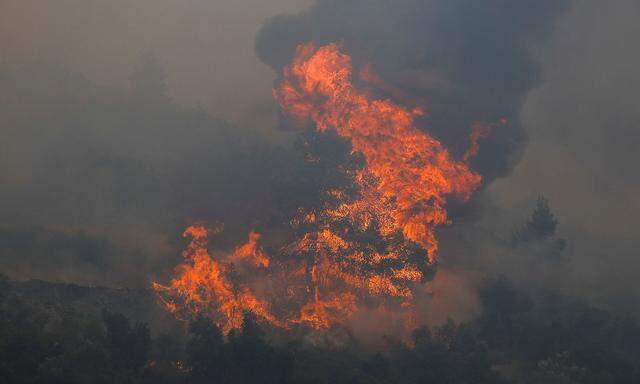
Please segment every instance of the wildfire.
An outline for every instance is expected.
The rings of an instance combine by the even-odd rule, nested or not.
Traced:
[[[270,314],[267,303],[257,298],[248,287],[233,282],[230,277],[233,271],[233,264],[216,261],[210,256],[207,246],[210,230],[200,225],[187,227],[184,233],[184,237],[190,238],[190,242],[182,255],[187,261],[176,269],[177,275],[167,287],[154,282],[153,286],[166,308],[180,318],[187,318],[196,313],[209,316],[218,324],[225,333],[234,328],[239,328],[242,324],[245,312],[249,311],[272,324],[279,325],[278,321]],[[265,256],[255,243],[260,237],[252,233],[248,243],[238,248],[231,258],[236,259],[252,258],[261,262]]]
[[[280,249],[280,258],[272,260],[260,246],[260,234],[251,232],[247,243],[226,254],[212,258],[207,248],[209,231],[202,226],[189,227],[184,234],[192,240],[184,252],[185,263],[176,269],[177,275],[168,286],[153,284],[167,308],[178,316],[202,313],[211,317],[225,332],[241,325],[243,312],[251,311],[268,323],[281,327],[305,324],[318,329],[346,323],[359,308],[367,306],[402,312],[411,311],[414,288],[426,280],[437,260],[438,243],[435,233],[437,227],[448,224],[447,199],[453,197],[466,202],[481,183],[482,177],[469,169],[468,160],[478,152],[478,141],[489,133],[489,125],[475,125],[472,130],[470,148],[458,162],[439,141],[416,127],[415,119],[425,113],[420,109],[409,109],[386,99],[377,99],[352,84],[352,60],[333,43],[316,49],[311,43],[299,46],[293,63],[284,70],[284,78],[274,94],[284,113],[298,120],[311,120],[320,132],[332,130],[351,143],[352,152],[363,156],[365,165],[351,176],[358,189],[356,198],[341,190],[325,191],[338,203],[313,211],[302,210],[291,222],[301,234]],[[359,80],[378,84],[381,80],[366,67]]]
[[[439,246],[433,229],[447,223],[446,196],[454,195],[466,201],[481,182],[481,176],[471,171],[466,163],[453,160],[448,151],[441,143],[417,128],[414,123],[415,117],[424,114],[419,108],[411,111],[389,100],[373,100],[368,94],[355,88],[351,82],[352,68],[350,56],[340,52],[337,45],[332,44],[316,49],[311,43],[299,47],[293,64],[285,70],[283,83],[274,93],[285,112],[298,119],[312,119],[320,131],[334,129],[341,136],[350,140],[354,152],[363,153],[367,166],[361,171],[360,180],[371,174],[376,182],[362,187],[374,187],[376,197],[389,203],[391,223],[394,229],[401,229],[405,236],[419,244],[427,250],[430,262],[434,261]],[[359,208],[353,205],[352,211]],[[372,202],[365,202],[366,207]]]
[[[268,268],[270,262],[268,257],[264,251],[259,247],[258,243],[261,238],[260,234],[256,232],[251,232],[249,235],[249,239],[247,243],[237,248],[236,249],[233,255],[233,259],[236,261],[246,260],[256,267]]]

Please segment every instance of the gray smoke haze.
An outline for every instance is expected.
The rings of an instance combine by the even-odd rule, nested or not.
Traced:
[[[640,174],[635,167],[640,161],[639,63],[640,5],[634,0],[563,2],[553,1],[373,0],[327,1],[293,0],[189,1],[7,0],[0,2],[0,260],[0,271],[17,278],[41,278],[91,284],[146,287],[151,279],[164,277],[178,261],[182,244],[178,236],[185,223],[200,220],[225,222],[228,245],[242,241],[248,230],[263,229],[283,223],[301,195],[313,196],[311,178],[294,148],[295,134],[277,131],[277,108],[270,89],[299,42],[340,42],[359,64],[370,62],[384,80],[404,92],[407,102],[425,103],[430,116],[424,125],[459,155],[465,150],[472,121],[510,120],[484,141],[473,166],[490,180],[475,204],[474,220],[463,220],[442,231],[443,261],[433,288],[443,293],[422,298],[428,322],[439,323],[449,315],[465,317],[477,307],[473,290],[484,274],[506,273],[526,285],[558,287],[625,310],[636,311],[640,288],[637,284],[640,214]],[[515,251],[504,245],[514,228],[526,219],[539,193],[547,196],[560,223],[558,235],[568,240],[567,262],[560,267],[539,266],[541,278],[529,280],[533,252]]]
[[[171,101],[162,91],[161,72],[153,59],[146,58],[134,73],[130,89],[126,91],[95,86],[83,78],[53,67],[37,65],[2,72],[0,76],[0,122],[5,140],[0,144],[2,154],[0,204],[2,265],[11,275],[56,278],[87,283],[147,285],[153,273],[175,264],[180,244],[173,244],[185,223],[200,220],[224,221],[230,228],[269,215],[268,208],[278,206],[274,200],[274,179],[286,184],[287,153],[267,144],[266,136],[209,116],[202,109],[181,107]]]
[[[640,15],[640,4],[633,1],[617,1],[605,4],[595,1],[576,3],[559,19],[551,39],[532,50],[540,68],[540,84],[528,93],[523,104],[520,120],[529,138],[523,157],[509,176],[494,181],[482,195],[481,221],[443,230],[450,268],[493,274],[505,274],[535,295],[554,289],[568,294],[587,298],[600,305],[627,314],[639,314],[640,287],[637,282],[639,240],[637,232],[640,207],[637,200],[639,155],[635,149],[640,142],[640,105],[635,95],[640,88],[637,72],[640,56],[630,45],[640,37],[640,29],[632,20]],[[541,261],[539,249],[514,249],[506,245],[511,235],[530,215],[537,197],[542,194],[547,197],[559,222],[558,236],[567,240],[567,247],[563,252],[565,260],[559,263]]]
[[[543,84],[527,95],[521,119],[531,139],[522,160],[511,176],[493,184],[490,193],[502,209],[518,216],[523,206],[531,206],[536,194],[543,193],[549,198],[560,221],[560,232],[569,242],[573,271],[565,277],[574,292],[587,293],[596,300],[605,301],[626,312],[637,312],[640,288],[635,277],[640,268],[638,253],[640,242],[637,229],[640,224],[640,206],[638,198],[640,175],[637,168],[640,158],[637,148],[640,143],[640,101],[637,96],[640,86],[640,78],[637,72],[640,62],[640,52],[633,47],[640,38],[640,28],[635,21],[640,14],[640,3],[632,0],[623,0],[604,3],[596,1],[578,2],[559,23],[553,39],[535,54],[541,64]],[[513,216],[505,221],[513,223]]]
[[[185,222],[197,220],[223,220],[233,235],[234,222],[244,228],[274,205],[273,179],[286,186],[283,163],[292,163],[278,146],[289,145],[273,131],[275,106],[270,93],[274,75],[253,53],[253,37],[265,17],[306,5],[305,1],[245,1],[232,2],[204,1],[46,1],[0,1],[0,221],[0,262],[2,271],[15,278],[41,278],[82,283],[147,287],[154,275],[166,273],[179,261],[179,235]]]
[[[466,313],[474,308],[472,294],[483,275],[504,273],[532,290],[555,289],[584,296],[620,310],[637,312],[638,291],[634,276],[640,265],[636,256],[638,247],[637,150],[639,142],[638,117],[638,52],[631,47],[638,39],[640,30],[634,22],[640,5],[633,1],[597,2],[509,1],[318,1],[309,9],[294,15],[281,15],[268,20],[255,41],[260,57],[277,71],[289,62],[297,44],[308,41],[320,44],[337,41],[360,63],[370,62],[383,79],[411,95],[411,99],[425,99],[431,119],[423,127],[442,139],[456,153],[463,152],[468,131],[474,120],[494,121],[505,116],[511,123],[503,130],[495,129],[494,136],[484,141],[474,167],[488,177],[487,188],[478,199],[477,221],[442,230],[442,261],[450,276],[466,276],[465,283],[444,293],[457,295],[446,303],[460,302],[458,310],[450,308],[445,313]],[[515,250],[506,245],[513,231],[528,217],[539,194],[547,195],[560,222],[559,235],[568,240],[564,264],[549,264],[537,260],[539,250]]]
[[[180,104],[201,105],[214,115],[229,119],[240,120],[248,115],[262,119],[269,118],[274,107],[271,97],[271,83],[275,75],[255,57],[253,46],[254,36],[265,18],[283,12],[294,12],[307,6],[311,0],[239,0],[229,1],[207,0],[62,0],[53,2],[33,0],[3,0],[0,4],[0,63],[15,66],[29,65],[34,62],[51,63],[80,73],[99,85],[126,87],[131,68],[140,51],[153,50],[167,68],[169,91]]]

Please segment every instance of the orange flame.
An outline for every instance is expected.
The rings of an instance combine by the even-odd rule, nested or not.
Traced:
[[[412,300],[415,287],[425,280],[425,273],[436,261],[438,245],[435,229],[450,222],[446,209],[448,197],[454,197],[466,202],[481,183],[482,177],[469,169],[468,160],[478,153],[478,141],[489,133],[489,125],[474,125],[471,136],[471,146],[460,161],[455,160],[440,142],[416,126],[415,119],[425,113],[417,108],[410,110],[390,100],[375,99],[351,83],[352,68],[351,59],[334,44],[316,49],[311,43],[299,46],[294,62],[284,70],[284,79],[274,93],[284,113],[296,119],[313,121],[319,131],[333,130],[351,143],[352,151],[363,155],[366,165],[352,176],[359,190],[358,198],[348,200],[344,190],[325,191],[340,204],[309,213],[300,208],[298,217],[291,219],[292,226],[309,229],[280,250],[285,258],[271,260],[259,244],[262,235],[250,232],[248,242],[229,253],[212,258],[207,248],[209,230],[201,226],[190,226],[184,234],[192,239],[184,253],[185,263],[177,268],[177,276],[166,286],[154,283],[154,287],[167,309],[178,316],[202,313],[212,318],[225,332],[241,326],[243,311],[251,311],[268,323],[282,328],[304,323],[317,330],[346,323],[354,313],[364,306],[403,315],[413,326]],[[383,83],[368,67],[359,76],[373,85]],[[259,284],[250,287],[250,281],[258,279]]]
[[[339,135],[350,140],[354,152],[363,153],[367,163],[363,173],[370,174],[377,180],[373,186],[378,197],[392,203],[391,214],[393,228],[401,229],[405,236],[421,245],[427,250],[430,262],[434,262],[438,247],[438,243],[434,233],[435,228],[448,222],[446,208],[446,196],[454,195],[466,201],[481,182],[481,176],[471,171],[466,163],[454,161],[445,147],[439,141],[415,127],[414,120],[416,116],[422,114],[421,110],[411,111],[389,100],[376,100],[354,87],[351,81],[352,68],[350,56],[340,52],[336,43],[316,49],[311,43],[299,46],[293,64],[285,70],[282,85],[274,92],[284,111],[298,119],[310,119],[315,122],[319,130],[335,129]]]
[[[234,328],[238,328],[242,325],[244,313],[248,311],[269,322],[278,325],[279,323],[269,312],[267,303],[257,298],[248,287],[236,284],[230,280],[231,265],[216,261],[210,256],[207,247],[209,232],[204,226],[196,225],[187,228],[182,236],[192,239],[182,255],[187,260],[176,269],[177,276],[166,286],[153,282],[153,288],[160,294],[160,298],[166,309],[180,317],[186,312],[187,317],[194,313],[200,313],[211,317],[225,333]],[[244,256],[249,249],[255,248],[255,242],[260,237],[253,235],[247,244],[238,248]]]
[[[250,232],[249,239],[247,243],[239,247],[235,250],[233,259],[237,261],[242,260],[246,260],[256,267],[268,268],[270,263],[269,259],[266,254],[258,244],[258,242],[261,238],[261,234],[254,232]]]

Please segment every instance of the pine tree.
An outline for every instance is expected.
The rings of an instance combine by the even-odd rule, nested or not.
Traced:
[[[549,206],[548,200],[542,195],[537,198],[536,206],[529,220],[524,224],[520,230],[516,231],[513,235],[512,242],[515,244],[532,241],[537,241],[547,239],[553,237],[556,232],[558,222],[551,210]]]

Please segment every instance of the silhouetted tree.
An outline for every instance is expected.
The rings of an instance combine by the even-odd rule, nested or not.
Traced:
[[[479,293],[483,311],[478,318],[466,323],[448,322],[438,327],[421,327],[414,332],[411,342],[389,339],[388,349],[373,354],[356,343],[311,343],[304,336],[286,344],[270,343],[270,330],[265,330],[249,313],[241,329],[230,332],[226,341],[218,327],[208,319],[200,317],[189,323],[185,349],[177,338],[162,335],[153,340],[153,353],[149,354],[149,331],[144,324],[133,325],[124,315],[107,311],[101,313],[79,313],[58,303],[53,305],[16,293],[15,283],[5,281],[5,295],[0,297],[0,383],[93,384],[164,384],[203,383],[242,384],[248,383],[343,384],[470,384],[499,384],[508,382],[497,371],[516,382],[531,384],[636,384],[640,378],[640,325],[635,318],[624,318],[581,301],[554,294],[531,299],[503,276],[485,281]]]
[[[542,245],[543,247],[537,250],[539,254],[550,260],[557,260],[561,259],[562,253],[566,246],[566,240],[556,237],[556,233],[558,222],[550,208],[547,199],[543,196],[539,196],[531,216],[522,226],[519,230],[514,231],[512,235],[512,245],[515,247],[523,245]]]
[[[219,328],[210,319],[200,316],[189,323],[189,338],[186,345],[186,363],[189,370],[189,380],[194,383],[206,383],[214,381],[220,381],[226,373],[227,359],[223,337]]]
[[[124,315],[117,313],[113,313],[104,309],[102,315],[106,330],[106,335],[107,345],[112,356],[113,361],[127,371],[139,372],[148,360],[151,344],[150,333],[147,324],[137,322],[132,328],[128,320]]]
[[[487,279],[483,284],[479,290],[479,296],[482,306],[482,313],[478,321],[482,336],[491,343],[495,345],[512,347],[519,342],[526,332],[529,313],[533,307],[533,303],[530,297],[517,289],[506,277],[501,275],[495,278]]]
[[[0,302],[1,304],[9,290],[9,281],[6,275],[0,273]]]
[[[513,233],[513,243],[524,242],[535,240],[539,240],[551,237],[555,235],[557,226],[557,220],[549,207],[548,200],[543,196],[539,196],[536,202],[536,205],[530,218],[521,228]]]
[[[289,368],[288,359],[284,351],[275,349],[266,341],[264,332],[257,323],[255,315],[251,313],[246,313],[241,331],[232,330],[228,337],[228,351],[230,358],[230,378],[229,383],[254,383],[275,384],[288,382],[288,372]]]
[[[432,330],[426,327],[418,328],[413,334],[413,348],[403,343],[395,343],[390,354],[392,376],[387,381],[391,383],[440,383],[444,384],[465,383],[500,383],[504,382],[497,373],[492,371],[489,355],[484,345],[476,336],[472,328],[468,325],[455,323],[450,320],[443,325]]]

